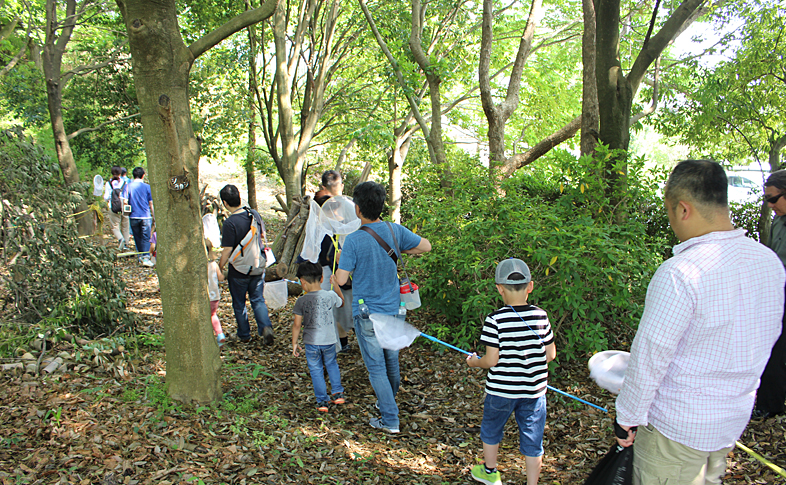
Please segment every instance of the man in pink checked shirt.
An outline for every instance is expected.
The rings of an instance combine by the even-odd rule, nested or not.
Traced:
[[[749,422],[760,377],[775,342],[780,334],[784,302],[784,267],[773,251],[745,236],[745,230],[733,228],[727,204],[727,178],[720,164],[704,160],[685,160],[676,165],[666,185],[664,198],[670,224],[680,243],[673,248],[673,257],[662,264],[653,277],[648,288],[644,313],[632,345],[630,361],[621,392],[616,401],[617,419],[615,425],[620,445],[629,446],[634,442],[634,484],[719,484],[725,471],[725,458]]]

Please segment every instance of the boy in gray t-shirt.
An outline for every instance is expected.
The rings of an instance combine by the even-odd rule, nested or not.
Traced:
[[[293,310],[294,322],[292,329],[292,352],[295,357],[299,356],[300,348],[298,344],[301,327],[303,328],[303,339],[307,363],[319,411],[326,412],[331,401],[335,404],[344,404],[343,388],[341,384],[340,373],[336,358],[336,345],[337,341],[332,308],[341,308],[345,302],[338,284],[333,285],[334,292],[320,289],[323,278],[322,266],[307,261],[299,264],[297,273],[303,289],[306,293],[297,300]],[[328,397],[324,373],[326,368],[331,384],[332,397]]]

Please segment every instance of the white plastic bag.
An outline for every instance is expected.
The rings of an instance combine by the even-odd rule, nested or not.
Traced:
[[[283,280],[277,280],[279,281],[266,282],[264,285],[263,295],[266,303],[269,309],[278,309],[287,305],[288,293],[287,281]]]
[[[614,394],[619,394],[624,381],[624,376],[627,369],[630,356],[628,352],[613,350],[608,350],[596,354],[591,357],[588,363],[591,378],[602,388],[607,390]]]

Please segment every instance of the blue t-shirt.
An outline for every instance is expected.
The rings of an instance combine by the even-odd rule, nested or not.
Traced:
[[[361,298],[368,305],[370,313],[397,315],[400,304],[400,291],[396,265],[373,237],[364,231],[358,230],[348,235],[345,240],[339,262],[339,269],[352,272],[352,314],[359,315],[358,302]],[[391,223],[400,251],[404,251],[414,248],[420,244],[422,238],[401,225]],[[377,233],[391,248],[395,249],[390,230],[385,222],[376,222],[365,225]]]
[[[142,181],[142,179],[135,179],[129,184],[127,184],[124,190],[123,197],[129,200],[132,209],[129,218],[140,218],[142,219],[152,218],[150,210],[150,203],[152,199],[150,186]]]

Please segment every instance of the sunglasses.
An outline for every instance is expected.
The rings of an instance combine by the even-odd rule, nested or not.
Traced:
[[[786,193],[781,193],[771,197],[766,197],[765,195],[764,199],[765,201],[771,204],[775,204],[782,196],[786,195]]]

